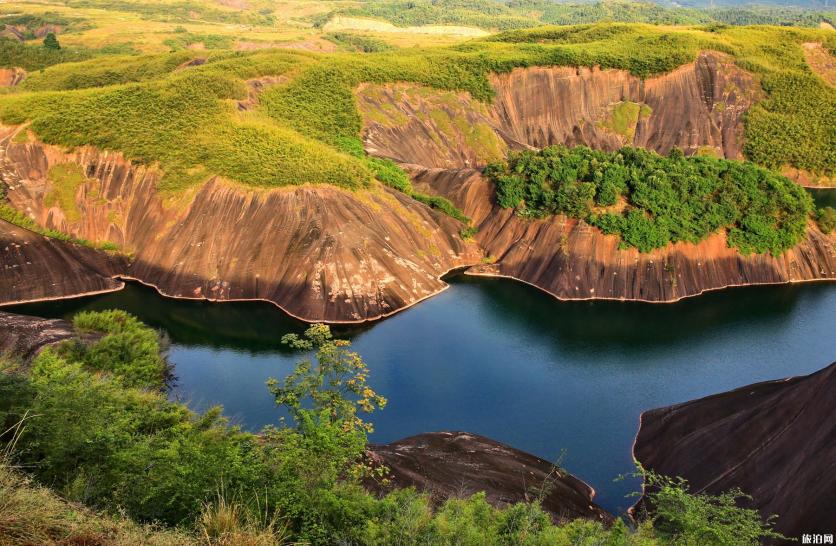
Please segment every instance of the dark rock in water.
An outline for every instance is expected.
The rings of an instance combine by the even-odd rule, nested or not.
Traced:
[[[0,355],[10,355],[27,360],[31,359],[44,347],[69,339],[75,338],[77,334],[69,322],[58,319],[49,319],[20,315],[0,311]]]
[[[694,492],[719,493],[736,487],[752,497],[749,506],[758,509],[764,517],[777,513],[775,529],[786,536],[800,541],[802,534],[836,532],[836,362],[824,369],[810,375],[765,382],[673,406],[643,413],[633,455],[645,468],[668,476],[681,476],[688,480]]]
[[[436,432],[412,436],[387,445],[371,445],[368,450],[372,460],[389,468],[392,485],[398,488],[411,487],[430,493],[438,503],[450,497],[466,497],[481,491],[485,492],[488,502],[498,507],[525,501],[533,501],[542,495],[542,506],[557,521],[584,518],[610,523],[614,520],[611,515],[592,501],[595,491],[589,485],[540,458],[485,437],[464,432]],[[382,488],[377,484],[370,484],[370,488],[382,493]]]

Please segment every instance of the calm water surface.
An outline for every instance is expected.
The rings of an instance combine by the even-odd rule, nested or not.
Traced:
[[[809,188],[808,190],[811,194],[815,202],[817,207],[824,207],[828,206],[836,208],[836,188],[813,189]]]
[[[836,360],[836,286],[821,284],[746,288],[721,291],[669,305],[613,302],[558,302],[538,290],[513,281],[459,276],[450,279],[451,287],[441,294],[373,326],[338,330],[341,335],[350,337],[371,368],[371,383],[390,400],[386,409],[373,417],[377,428],[371,440],[382,443],[425,431],[464,430],[480,433],[551,460],[562,458],[562,466],[596,487],[598,502],[610,510],[621,510],[632,502],[624,496],[638,487],[634,480],[613,482],[618,475],[632,471],[631,446],[642,410],[684,401],[758,381],[813,372]],[[277,421],[279,413],[264,385],[268,377],[284,377],[299,357],[281,349],[280,335],[305,328],[271,305],[255,303],[216,304],[165,299],[149,289],[133,284],[121,292],[75,300],[20,306],[13,310],[42,316],[67,317],[82,309],[122,308],[168,333],[172,342],[170,354],[178,380],[170,395],[198,409],[221,403],[232,418],[252,430]]]

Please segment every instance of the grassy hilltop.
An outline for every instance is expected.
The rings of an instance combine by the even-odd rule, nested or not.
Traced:
[[[160,189],[176,193],[216,175],[245,185],[266,188],[295,184],[324,183],[351,189],[366,188],[381,182],[413,194],[407,177],[390,162],[366,157],[359,142],[361,120],[352,91],[360,83],[412,82],[440,89],[465,91],[481,101],[491,102],[493,92],[486,75],[522,66],[543,65],[594,66],[623,69],[643,78],[660,74],[692,61],[701,50],[710,49],[730,54],[738,65],[756,74],[768,97],[751,109],[746,120],[746,158],[771,170],[786,165],[831,176],[836,169],[836,138],[831,121],[836,117],[836,90],[812,72],[804,59],[802,43],[819,42],[836,51],[836,34],[826,30],[767,27],[666,27],[636,24],[598,24],[511,31],[446,47],[394,49],[371,53],[341,52],[326,54],[286,49],[183,51],[142,55],[99,54],[87,61],[60,62],[31,73],[20,86],[0,96],[0,120],[7,124],[28,124],[28,130],[44,142],[71,147],[85,145],[120,151],[136,162],[158,164],[164,173]],[[240,110],[237,102],[247,99],[247,79],[279,76],[279,84],[267,86],[251,109]],[[467,221],[448,204],[437,199],[434,203]],[[204,64],[185,67],[196,58]]]

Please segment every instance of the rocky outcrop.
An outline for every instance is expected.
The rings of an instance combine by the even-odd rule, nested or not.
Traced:
[[[369,454],[373,462],[387,466],[392,487],[412,487],[430,493],[438,503],[450,497],[461,498],[484,490],[488,503],[498,507],[539,499],[543,508],[557,521],[585,518],[610,523],[614,518],[593,502],[594,490],[585,483],[544,460],[483,436],[462,432],[438,432],[417,435],[386,445],[370,445]],[[379,491],[383,490],[379,484],[370,483],[371,487]]]
[[[822,234],[811,222],[806,240],[777,258],[767,255],[744,256],[728,247],[724,233],[716,234],[698,244],[679,243],[651,253],[618,248],[619,240],[576,220],[560,216],[536,221],[523,220],[493,203],[493,187],[476,170],[490,160],[500,158],[512,149],[539,148],[554,144],[585,145],[610,151],[626,144],[666,153],[676,145],[689,154],[708,153],[727,158],[741,158],[744,113],[763,93],[753,76],[735,66],[724,54],[703,51],[694,62],[661,76],[642,81],[625,71],[562,67],[521,68],[489,78],[496,96],[491,106],[472,99],[468,94],[434,90],[409,84],[363,85],[355,92],[365,120],[364,138],[367,152],[398,161],[411,172],[415,186],[422,191],[450,198],[479,228],[476,238],[486,253],[486,263],[467,269],[468,274],[511,277],[532,284],[562,299],[619,299],[657,302],[672,301],[728,286],[836,279],[836,237]]]
[[[676,144],[690,153],[712,151],[730,158],[740,155],[741,116],[760,92],[752,78],[718,53],[705,52],[693,64],[644,82],[622,71],[579,68],[526,68],[491,77],[497,96],[491,107],[461,94],[403,85],[360,86],[357,99],[368,123],[364,132],[368,152],[409,164],[420,190],[449,197],[480,227],[474,243],[461,240],[460,223],[397,192],[381,187],[351,193],[328,185],[255,190],[214,178],[175,196],[156,191],[161,174],[153,167],[132,164],[119,154],[82,147],[67,151],[31,140],[15,143],[18,128],[0,128],[0,173],[8,202],[41,226],[95,242],[110,241],[135,258],[108,274],[143,281],[168,296],[216,300],[266,300],[307,321],[357,322],[384,317],[445,289],[440,277],[452,269],[481,263],[469,273],[515,277],[566,299],[607,298],[666,302],[725,286],[835,279],[834,236],[824,236],[812,224],[806,240],[780,257],[742,256],[728,247],[721,233],[697,245],[678,244],[650,254],[618,249],[618,239],[562,217],[526,222],[492,204],[493,189],[472,167],[501,156],[508,150],[557,143],[582,143],[609,149],[628,143],[664,152]],[[91,292],[88,280],[66,280],[54,290],[28,286],[8,276],[0,279],[0,303]],[[260,87],[274,80],[251,81],[251,96],[239,106],[245,109],[253,105]],[[85,266],[68,266],[70,271],[87,270]]]
[[[604,234],[599,230],[577,220],[560,216],[538,220],[521,219],[509,209],[504,209],[493,203],[493,189],[491,184],[476,170],[424,169],[412,166],[410,170],[418,190],[447,196],[470,217],[479,229],[475,237],[485,251],[488,263],[470,268],[468,274],[510,277],[529,283],[561,299],[620,299],[656,302],[672,301],[722,287],[836,279],[836,236],[823,234],[811,223],[805,240],[777,258],[767,254],[745,256],[728,246],[723,232],[713,235],[698,244],[678,243],[650,253],[641,253],[636,248],[620,249],[618,236]]]
[[[662,474],[687,478],[694,492],[718,493],[737,487],[751,497],[750,506],[759,510],[764,517],[777,513],[776,530],[799,541],[802,533],[833,533],[836,522],[836,421],[836,362],[828,367],[810,375],[765,382],[673,406],[644,412],[634,448],[634,456],[644,467]]]
[[[0,304],[56,299],[65,297],[99,293],[117,290],[123,287],[122,282],[111,277],[127,269],[127,260],[123,257],[109,254],[76,244],[60,241],[37,234],[4,221],[0,219]]]
[[[676,145],[688,154],[708,153],[728,158],[742,158],[743,115],[762,92],[753,76],[735,66],[724,54],[703,51],[694,62],[659,77],[642,80],[625,71],[594,68],[548,67],[521,68],[489,78],[496,96],[491,106],[472,99],[469,94],[438,91],[407,84],[365,85],[357,89],[358,103],[366,121],[364,139],[368,152],[401,162],[431,167],[453,169],[482,166],[489,160],[503,156],[508,149],[539,148],[554,144],[583,145],[610,151],[627,144],[666,153]]]
[[[14,143],[9,130],[2,142],[2,175],[9,203],[41,225],[95,242],[111,241],[135,257],[130,264],[114,274],[155,286],[163,295],[212,300],[266,300],[275,303],[292,315],[309,321],[356,322],[383,317],[428,297],[447,287],[440,277],[450,269],[478,261],[481,254],[477,246],[459,238],[460,223],[397,192],[382,188],[351,192],[331,186],[304,186],[256,191],[215,178],[179,197],[165,199],[155,190],[160,174],[155,169],[131,164],[120,155],[82,147],[70,152],[35,142]],[[83,172],[84,181],[58,199],[52,173],[55,166],[69,164]],[[0,290],[0,298],[6,303],[35,298],[34,289]],[[85,287],[64,286],[63,295],[67,296],[90,291]]]
[[[26,360],[29,360],[45,347],[66,340],[76,338],[77,334],[69,322],[59,319],[47,319],[3,312],[0,312],[0,355],[9,355]]]
[[[11,68],[0,68],[0,87],[10,87],[18,85],[25,77],[26,73],[24,69],[16,67]]]

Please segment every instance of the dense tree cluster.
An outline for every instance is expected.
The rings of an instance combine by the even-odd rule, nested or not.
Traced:
[[[804,235],[808,219],[813,210],[812,198],[801,188],[782,176],[749,163],[705,157],[686,158],[676,147],[667,157],[649,151],[626,147],[611,153],[591,150],[585,147],[569,148],[555,145],[538,152],[526,151],[512,154],[507,162],[488,165],[485,173],[495,183],[498,203],[503,207],[516,208],[519,215],[534,217],[561,214],[585,220],[609,234],[620,235],[623,246],[633,246],[645,252],[679,241],[695,243],[720,230],[728,230],[728,243],[744,253],[771,253],[776,256],[799,242]]]

